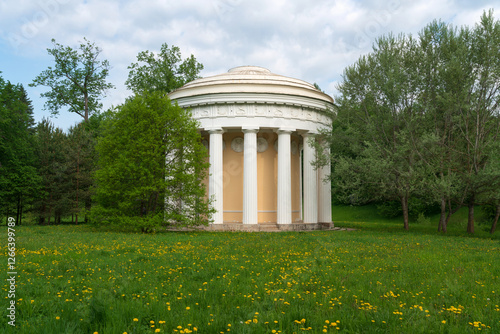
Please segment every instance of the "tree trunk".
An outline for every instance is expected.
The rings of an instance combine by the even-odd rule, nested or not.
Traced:
[[[77,158],[77,162],[76,185],[76,218],[75,225],[78,225],[78,221],[79,203],[79,199],[78,194],[79,196],[79,167],[80,149],[80,143],[78,143]]]
[[[461,204],[457,205],[457,207],[453,209],[452,206],[451,200],[449,198],[448,200],[448,213],[446,218],[445,225],[447,228],[447,224],[448,225],[452,215],[458,211],[463,205],[464,204]]]
[[[18,195],[16,216],[16,220],[17,224],[19,224],[20,218],[20,211],[21,201],[21,197],[22,196]]]
[[[39,224],[41,225],[45,225],[46,209],[46,203],[43,203],[42,206],[42,212],[39,216]]]
[[[438,228],[438,232],[441,232],[446,233],[447,231],[447,226],[446,207],[446,200],[444,196],[441,199],[441,211],[439,223]]]
[[[495,231],[497,224],[498,221],[500,216],[500,202],[497,206],[496,214],[493,222],[491,228],[490,232],[492,235]]]
[[[468,219],[467,232],[471,234],[474,234],[474,195],[469,202],[468,205],[469,212],[468,213]]]
[[[408,203],[408,197],[406,196],[402,196],[401,198],[401,202],[403,214],[404,224],[404,229],[408,231],[409,229],[409,222]]]
[[[21,197],[20,202],[20,212],[18,224],[21,225],[22,225],[23,209],[23,199],[21,194],[20,199]]]
[[[50,225],[51,223],[52,207],[52,193],[50,193],[49,202],[50,204],[48,208],[48,214],[47,225]]]

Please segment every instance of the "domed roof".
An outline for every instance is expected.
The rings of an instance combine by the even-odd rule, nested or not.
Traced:
[[[256,66],[240,66],[231,69],[226,73],[198,79],[188,83],[182,87],[174,91],[169,94],[170,98],[174,100],[203,95],[235,93],[258,93],[301,96],[323,101],[329,104],[333,103],[333,99],[328,95],[316,89],[313,85],[302,80],[297,79],[275,74],[265,68]]]

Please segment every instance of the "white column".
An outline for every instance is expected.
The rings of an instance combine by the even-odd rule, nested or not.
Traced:
[[[310,140],[314,140],[314,135],[307,133],[303,134],[304,141],[303,145],[304,155],[304,168],[303,172],[304,176],[304,220],[303,218],[304,223],[318,223],[318,217],[317,186],[318,174],[312,165],[315,159],[315,152],[314,147],[310,144]]]
[[[318,172],[318,218],[319,222],[323,223],[331,223],[331,215],[332,217],[331,208],[331,190],[330,167],[330,161],[328,158],[328,164],[320,168]],[[329,157],[330,152],[328,148],[324,148],[325,154]]]
[[[291,153],[291,140],[290,136],[292,131],[288,130],[280,130],[277,131],[278,135],[278,158],[277,193],[277,224],[291,224],[292,217],[291,216]]]
[[[243,174],[244,178],[243,183],[243,224],[258,224],[257,193],[257,136],[258,128],[243,128],[242,130],[244,134],[244,169]]]
[[[209,131],[210,136],[209,157],[210,162],[209,175],[209,198],[213,200],[212,206],[216,211],[212,217],[214,224],[223,224],[223,129],[214,129]]]
[[[298,151],[299,153],[299,192],[300,196],[299,205],[299,216],[302,220],[303,218],[303,169],[302,165],[303,157],[303,153],[302,149],[303,145],[301,144]]]

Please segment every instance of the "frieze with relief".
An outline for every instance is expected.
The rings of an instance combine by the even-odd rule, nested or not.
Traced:
[[[331,120],[328,116],[312,110],[296,106],[287,106],[281,105],[279,106],[267,104],[258,105],[244,104],[220,104],[212,106],[200,106],[191,108],[192,115],[194,119],[205,118],[232,117],[258,117],[295,119],[307,121],[313,121],[327,125],[331,124]]]

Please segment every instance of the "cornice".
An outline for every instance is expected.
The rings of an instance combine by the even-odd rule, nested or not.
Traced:
[[[239,92],[237,93],[226,93],[208,94],[185,97],[175,99],[179,106],[183,108],[191,108],[199,106],[234,104],[280,105],[287,106],[294,106],[326,112],[328,115],[328,111],[332,109],[333,104],[323,100],[319,100],[314,98],[302,96],[283,94],[257,93],[249,93]]]

